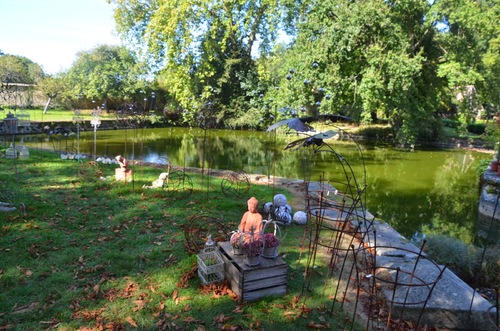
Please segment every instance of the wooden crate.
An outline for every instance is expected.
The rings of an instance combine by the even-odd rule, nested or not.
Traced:
[[[287,290],[287,263],[280,257],[269,259],[261,257],[259,265],[253,267],[247,266],[244,262],[244,256],[234,255],[231,246],[229,242],[220,242],[218,244],[224,263],[224,271],[226,279],[228,279],[231,289],[240,296],[240,301],[251,301],[259,299],[265,296],[279,294],[285,294]]]

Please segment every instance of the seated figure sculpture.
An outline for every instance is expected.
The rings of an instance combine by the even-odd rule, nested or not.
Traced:
[[[244,213],[240,223],[239,230],[241,232],[249,233],[253,232],[255,236],[260,236],[260,231],[261,233],[263,223],[263,219],[261,215],[258,211],[258,201],[255,197],[251,197],[247,202],[248,207],[248,211]]]
[[[131,179],[132,177],[132,170],[128,169],[128,162],[123,156],[119,155],[115,158],[120,166],[120,168],[116,168],[115,171],[115,178],[117,181],[124,180],[126,181]]]

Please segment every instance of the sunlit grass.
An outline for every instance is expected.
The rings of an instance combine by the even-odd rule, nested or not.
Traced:
[[[280,248],[288,267],[288,293],[283,296],[274,296],[242,305],[232,300],[229,295],[220,295],[211,290],[204,290],[196,273],[196,255],[187,251],[183,225],[194,215],[204,212],[220,216],[229,229],[235,229],[245,211],[247,196],[255,196],[261,201],[272,201],[273,187],[252,185],[246,197],[226,197],[221,191],[221,178],[202,176],[198,173],[188,173],[193,182],[194,192],[184,200],[163,190],[143,189],[141,185],[149,185],[166,169],[134,166],[134,183],[117,182],[113,180],[115,165],[100,165],[105,181],[78,175],[81,164],[73,160],[62,160],[55,154],[36,152],[27,160],[15,160],[0,158],[1,193],[12,192],[16,206],[22,203],[26,206],[26,218],[18,212],[0,213],[0,327],[18,330],[38,330],[42,329],[71,330],[85,328],[97,329],[108,324],[132,330],[156,330],[165,327],[194,330],[202,326],[207,330],[217,329],[221,323],[245,329],[257,328],[278,330],[306,329],[309,323],[327,319],[334,330],[335,320],[325,313],[324,302],[329,300],[328,294],[309,297],[307,303],[307,313],[297,301],[301,294],[305,257],[299,259],[304,228],[295,224],[286,228],[287,235]],[[283,193],[293,199],[288,191],[276,187],[275,193]]]
[[[35,122],[51,122],[58,121],[62,122],[67,121],[73,121],[73,117],[75,116],[75,110],[55,109],[48,109],[44,115],[43,109],[19,109],[4,108],[3,112],[6,114],[10,112],[16,115],[22,113],[26,113],[29,115],[30,121]],[[80,117],[82,117],[86,120],[92,119],[92,109],[84,109],[80,111]],[[113,112],[108,113],[105,111],[100,112],[100,117],[102,120],[111,119],[116,119],[116,114]]]

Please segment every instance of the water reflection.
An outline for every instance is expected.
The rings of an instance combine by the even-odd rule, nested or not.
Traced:
[[[364,159],[354,143],[329,141],[334,150],[348,161],[349,170],[361,185],[366,181],[366,206],[371,213],[378,213],[380,218],[387,221],[403,235],[410,238],[417,231],[434,231],[451,234],[467,241],[471,240],[477,213],[478,178],[474,168],[483,159],[490,159],[489,155],[470,151],[458,150],[419,150],[411,151],[391,149],[385,146],[361,145]],[[345,182],[344,168],[334,153],[312,153],[312,149],[282,150],[288,142],[295,140],[297,136],[276,135],[266,132],[172,128],[158,129],[135,129],[97,132],[97,155],[111,157],[121,154],[130,160],[164,163],[168,162],[178,166],[239,170],[251,173],[312,180],[319,180],[320,176],[333,182]],[[43,148],[63,153],[76,151],[77,141],[76,136],[24,136],[24,142],[34,150]],[[93,154],[93,132],[82,132],[80,136],[80,151],[89,155]],[[363,161],[366,165],[366,175],[363,166]]]

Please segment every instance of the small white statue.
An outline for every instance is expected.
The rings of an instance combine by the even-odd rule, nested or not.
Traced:
[[[164,172],[159,175],[159,178],[154,181],[153,181],[151,186],[144,185],[143,188],[162,188],[166,179],[167,179],[169,174],[168,172]]]

